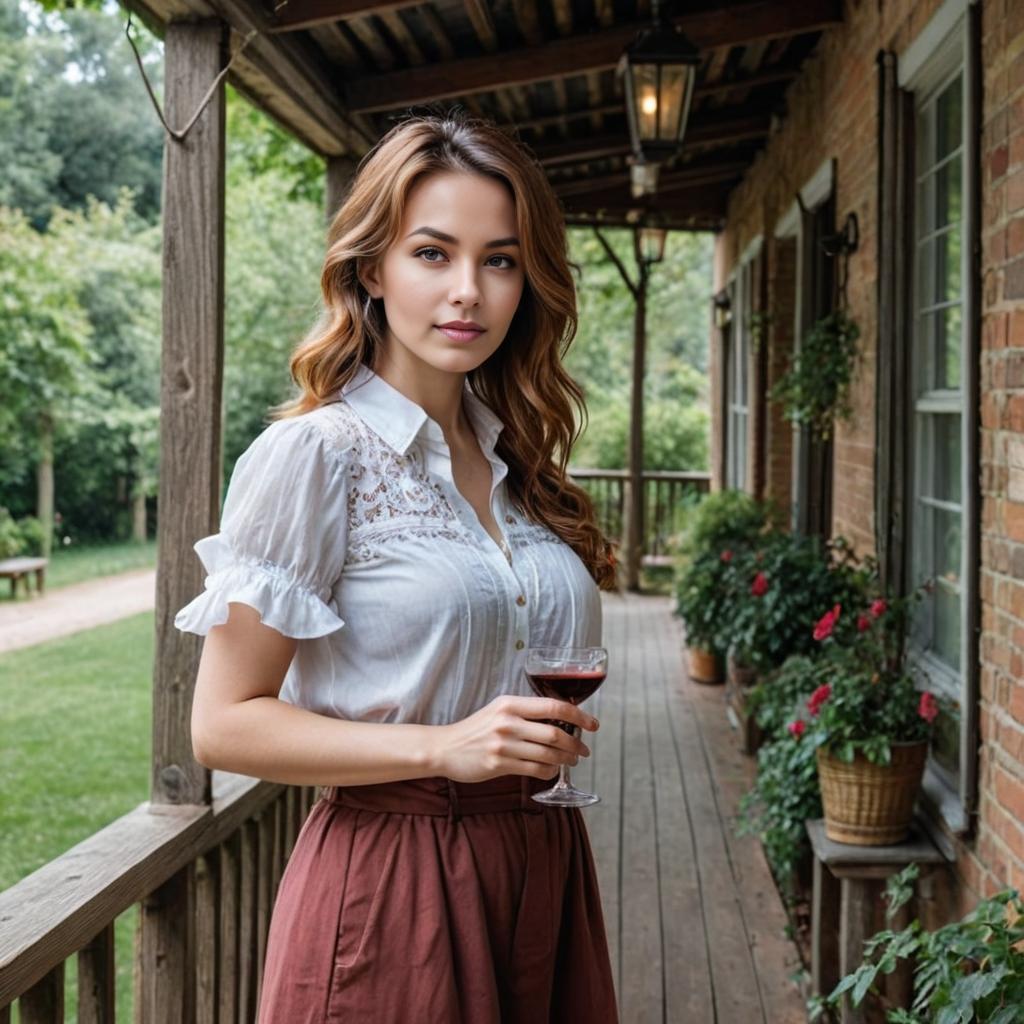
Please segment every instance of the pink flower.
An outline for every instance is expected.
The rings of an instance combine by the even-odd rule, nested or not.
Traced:
[[[813,717],[819,714],[821,706],[829,699],[831,692],[831,688],[829,684],[823,684],[814,691],[808,701],[807,706],[809,712]]]
[[[751,594],[758,597],[763,596],[769,588],[767,576],[760,570],[755,577],[750,590]]]
[[[841,605],[836,603],[831,611],[825,613],[815,626],[814,633],[814,639],[820,641],[830,636],[839,617],[840,613]]]
[[[887,604],[885,600],[880,598],[872,602],[870,609],[871,615],[876,618],[880,617],[887,609]]]
[[[721,552],[720,559],[721,561],[726,563],[731,562],[733,557],[733,553],[730,549],[726,549]]]
[[[863,632],[869,629],[872,621],[865,614],[859,614],[857,621],[857,625],[858,631]]]
[[[788,723],[787,729],[794,738],[799,739],[804,733],[806,728],[806,724],[801,718]]]
[[[939,712],[939,706],[935,696],[931,693],[926,691],[921,694],[918,710],[919,716],[930,724],[934,721]]]

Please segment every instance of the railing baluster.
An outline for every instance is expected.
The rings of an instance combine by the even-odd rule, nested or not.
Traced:
[[[115,926],[113,921],[107,925],[78,953],[77,964],[78,1024],[113,1024],[115,1016]]]
[[[288,786],[285,794],[286,804],[285,856],[285,859],[290,858],[300,828],[299,807],[300,794],[297,786]]]
[[[238,976],[239,980],[238,1001],[238,1024],[251,1024],[256,1014],[256,992],[257,982],[255,964],[257,953],[256,918],[258,875],[258,843],[257,826],[254,820],[250,819],[244,822],[241,829],[240,872],[240,901]]]
[[[64,1024],[64,963],[60,962],[21,996],[18,1005],[20,1024]]]
[[[257,817],[258,852],[257,857],[257,902],[256,925],[257,949],[256,971],[257,983],[257,1002],[262,982],[262,971],[266,948],[266,941],[270,917],[272,894],[271,890],[272,874],[271,858],[273,849],[273,816],[271,807],[266,807]]]
[[[219,858],[214,850],[207,854],[200,854],[196,861],[196,941],[195,946],[196,1024],[217,1024],[217,1002],[218,980],[221,967],[218,945],[219,889]]]
[[[142,900],[139,921],[136,970],[140,970],[142,983],[140,997],[136,1005],[136,1020],[143,1024],[180,1024],[191,1019],[191,1009],[195,1002],[194,938],[195,861],[174,873],[167,881]]]
[[[218,989],[219,1021],[223,1024],[235,1024],[240,1020],[238,1010],[239,932],[239,857],[240,835],[236,833],[218,846],[220,893],[218,923],[220,940],[221,968]]]

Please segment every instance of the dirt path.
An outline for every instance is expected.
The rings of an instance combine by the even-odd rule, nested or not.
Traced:
[[[155,569],[143,569],[107,576],[60,588],[41,597],[20,598],[16,601],[0,605],[0,653],[30,646],[155,608]]]

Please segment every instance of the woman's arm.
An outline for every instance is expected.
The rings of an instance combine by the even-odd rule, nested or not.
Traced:
[[[442,726],[348,721],[321,715],[280,700],[278,695],[298,642],[263,624],[256,609],[236,601],[229,605],[229,621],[209,629],[202,652],[192,705],[191,734],[195,757],[201,764],[274,782],[303,785],[361,785],[440,775],[473,782],[507,772],[552,779],[561,763],[575,764],[578,756],[590,754],[586,746],[561,729],[532,719],[547,718],[573,722],[588,730],[596,728],[596,719],[572,704],[540,698],[500,698],[461,722]]]

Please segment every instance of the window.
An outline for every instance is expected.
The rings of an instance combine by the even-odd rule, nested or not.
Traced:
[[[741,260],[730,289],[730,305],[733,313],[727,338],[725,371],[726,377],[726,487],[746,490],[750,431],[749,390],[750,347],[752,324],[753,261],[760,240],[756,240]]]
[[[911,211],[908,232],[907,338],[908,351],[905,423],[908,490],[903,500],[906,532],[903,554],[907,589],[933,579],[933,589],[920,604],[911,637],[912,661],[925,673],[928,685],[956,702],[958,715],[942,717],[932,750],[925,787],[952,826],[966,828],[965,811],[974,804],[977,681],[975,624],[977,593],[977,502],[974,494],[977,459],[977,375],[976,310],[970,242],[977,227],[970,197],[975,193],[972,137],[977,130],[970,101],[971,62],[964,3],[948,0],[900,62],[900,83],[908,93],[909,130],[905,143]]]

